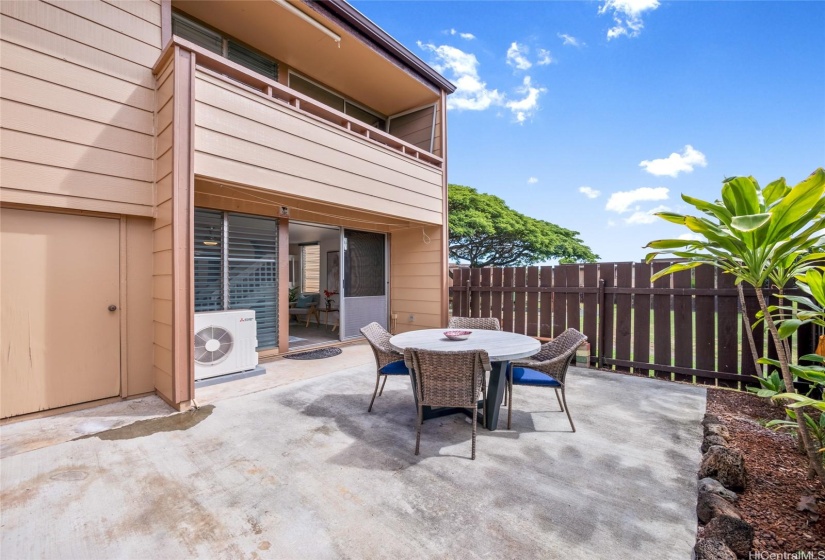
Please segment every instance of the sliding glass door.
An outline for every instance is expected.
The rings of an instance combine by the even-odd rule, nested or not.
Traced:
[[[360,328],[374,321],[387,328],[388,318],[388,296],[386,235],[382,234],[345,229],[343,233],[342,245],[343,253],[342,296],[342,338],[360,337]]]

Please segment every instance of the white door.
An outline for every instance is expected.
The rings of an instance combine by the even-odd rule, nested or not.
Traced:
[[[382,234],[345,229],[343,233],[342,286],[342,303],[341,326],[342,338],[360,337],[360,328],[372,322],[377,322],[387,329],[388,321],[388,297],[386,235]]]

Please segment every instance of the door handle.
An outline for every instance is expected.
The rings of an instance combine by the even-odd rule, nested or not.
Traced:
[[[108,306],[108,310],[111,312],[113,312],[117,310],[117,306],[113,304]]]

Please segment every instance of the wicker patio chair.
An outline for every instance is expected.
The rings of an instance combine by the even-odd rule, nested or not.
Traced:
[[[472,459],[475,460],[478,400],[480,394],[485,402],[483,413],[486,417],[486,373],[491,371],[491,365],[487,352],[478,350],[460,351],[435,351],[407,348],[404,353],[405,363],[410,370],[414,370],[414,380],[418,409],[415,455],[419,454],[420,441],[424,406],[466,408],[471,410],[472,420]]]
[[[375,398],[383,394],[383,390],[388,376],[393,375],[409,375],[409,371],[406,366],[402,355],[392,349],[389,343],[391,336],[379,323],[373,322],[362,328],[360,330],[372,348],[376,361],[377,370],[376,384],[372,399],[368,408],[368,412],[372,412],[371,411]],[[379,393],[379,384],[383,376],[384,380]]]
[[[453,329],[468,329],[491,330],[501,331],[500,323],[498,319],[493,317],[487,318],[452,317],[449,322],[448,328]]]
[[[565,381],[568,367],[575,356],[577,348],[587,340],[586,336],[574,329],[568,329],[551,341],[543,345],[538,353],[527,360],[514,361],[510,364],[507,375],[509,398],[507,428],[510,430],[514,395],[513,396],[513,385],[521,385],[545,387],[553,388],[562,411],[566,412],[569,421],[573,432],[576,430],[567,405],[565,395]],[[558,397],[561,390],[561,398]]]

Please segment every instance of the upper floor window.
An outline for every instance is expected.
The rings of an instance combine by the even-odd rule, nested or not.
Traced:
[[[307,96],[348,115],[364,123],[380,130],[386,130],[386,119],[373,111],[355,103],[308,79],[289,71],[289,87]]]
[[[273,59],[245,45],[234,39],[191,19],[179,12],[172,13],[173,34],[178,36],[212,52],[219,54],[244,67],[277,81],[278,77],[278,63]]]

